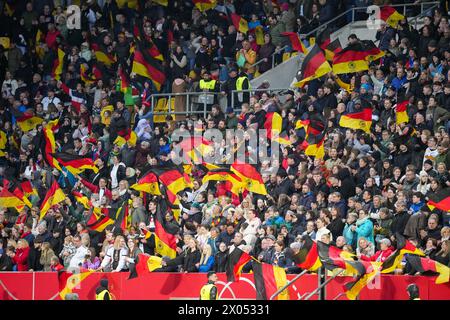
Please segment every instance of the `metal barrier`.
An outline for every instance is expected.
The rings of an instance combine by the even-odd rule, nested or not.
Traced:
[[[208,100],[208,96],[219,96],[222,94],[219,92],[185,92],[181,93],[167,93],[151,94],[151,113],[154,115],[162,115],[181,114],[185,115],[194,114],[203,114],[204,118],[206,118],[207,110],[208,106],[212,104]],[[177,97],[186,97],[185,106],[185,111],[181,112],[171,111],[172,100]],[[168,111],[166,112],[155,112],[154,109],[156,105],[155,103],[159,98],[163,98],[167,99]],[[195,105],[199,106],[203,104],[203,110],[194,110]]]
[[[241,93],[250,93],[250,95],[255,93],[258,92],[270,92],[268,93],[280,92],[284,91],[291,90],[291,88],[268,88],[266,89],[253,89],[237,90],[233,90],[231,93],[231,105],[235,111],[241,111],[241,108],[234,108],[235,104],[235,95]]]
[[[299,34],[300,38],[303,39],[308,38],[317,33],[318,33],[328,27],[329,25],[334,24],[345,16],[351,14],[351,21],[346,24],[353,23],[360,20],[355,20],[356,16],[355,12],[360,12],[363,10],[367,10],[368,7],[355,7],[349,9],[323,24],[309,32],[305,34]],[[431,2],[424,2],[417,4],[412,3],[402,4],[393,4],[389,6],[394,7],[403,7],[403,15],[405,15],[407,7],[416,7],[420,6],[420,14],[410,20],[415,22],[415,27],[417,27],[417,23],[418,19],[424,16],[430,12],[430,11],[439,6],[440,2],[436,1]],[[286,45],[273,53],[271,56],[272,62],[272,68],[276,67],[275,66],[275,55],[278,54],[290,46]],[[265,60],[261,59],[251,66],[252,67],[258,66],[260,64]],[[431,7],[425,9],[425,6],[429,6],[427,5],[431,5]],[[366,11],[363,12],[367,13]]]
[[[150,113],[152,116],[157,115],[179,115],[202,114],[205,119],[208,112],[208,106],[212,105],[211,101],[208,101],[207,96],[222,97],[226,99],[228,97],[222,95],[220,92],[185,92],[181,93],[160,93],[151,95],[151,108]],[[240,106],[234,109],[235,103],[235,96],[242,93],[248,93],[253,94],[257,92],[270,92],[268,93],[280,92],[289,90],[289,88],[269,88],[267,89],[257,89],[235,90],[231,91],[231,106],[233,106],[233,110],[240,112],[241,110]],[[172,111],[172,101],[177,97],[185,97],[184,111]],[[159,111],[155,112],[155,108],[159,99],[167,99],[168,110],[163,112]],[[198,108],[202,106],[200,110]]]

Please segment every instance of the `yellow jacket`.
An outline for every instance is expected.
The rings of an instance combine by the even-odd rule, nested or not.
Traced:
[[[242,68],[244,72],[245,72],[248,74],[254,74],[256,69],[254,68],[256,67],[251,67],[256,61],[256,59],[257,55],[255,51],[251,49],[250,49],[242,55],[244,55],[246,61],[243,68]],[[236,62],[238,59],[240,54],[241,55],[242,54],[239,50],[236,54]]]

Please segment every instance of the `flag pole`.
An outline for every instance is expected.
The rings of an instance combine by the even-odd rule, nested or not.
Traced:
[[[269,300],[273,300],[283,291],[290,286],[302,276],[308,272],[308,270],[304,269],[306,270],[304,270],[289,282],[284,286],[278,290],[271,296]]]
[[[324,287],[332,280],[345,271],[344,269],[340,271],[335,275],[333,276],[328,279],[316,289],[307,296],[303,299],[305,300],[308,300],[322,288]]]

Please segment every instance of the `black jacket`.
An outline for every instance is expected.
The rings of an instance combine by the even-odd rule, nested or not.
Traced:
[[[344,223],[343,223],[341,218],[339,217],[335,218],[337,219],[333,219],[327,227],[327,228],[332,234],[333,241],[336,241],[337,237],[341,236],[343,232],[344,227]]]
[[[227,251],[223,252],[220,251],[216,253],[214,262],[213,271],[218,272],[226,272],[226,264],[228,255]]]
[[[394,233],[398,232],[403,235],[404,235],[405,228],[410,216],[406,211],[405,211],[398,213],[393,216],[392,222],[390,230],[391,230],[391,234],[396,234]]]
[[[182,267],[183,265],[183,271],[192,272],[198,272],[198,270],[195,264],[200,262],[201,254],[199,250],[195,250],[193,253],[189,248],[184,257]]]

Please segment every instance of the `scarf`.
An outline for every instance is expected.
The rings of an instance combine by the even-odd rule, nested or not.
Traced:
[[[366,217],[362,219],[359,219],[356,221],[356,225],[359,226],[365,223],[369,218],[370,217]]]

